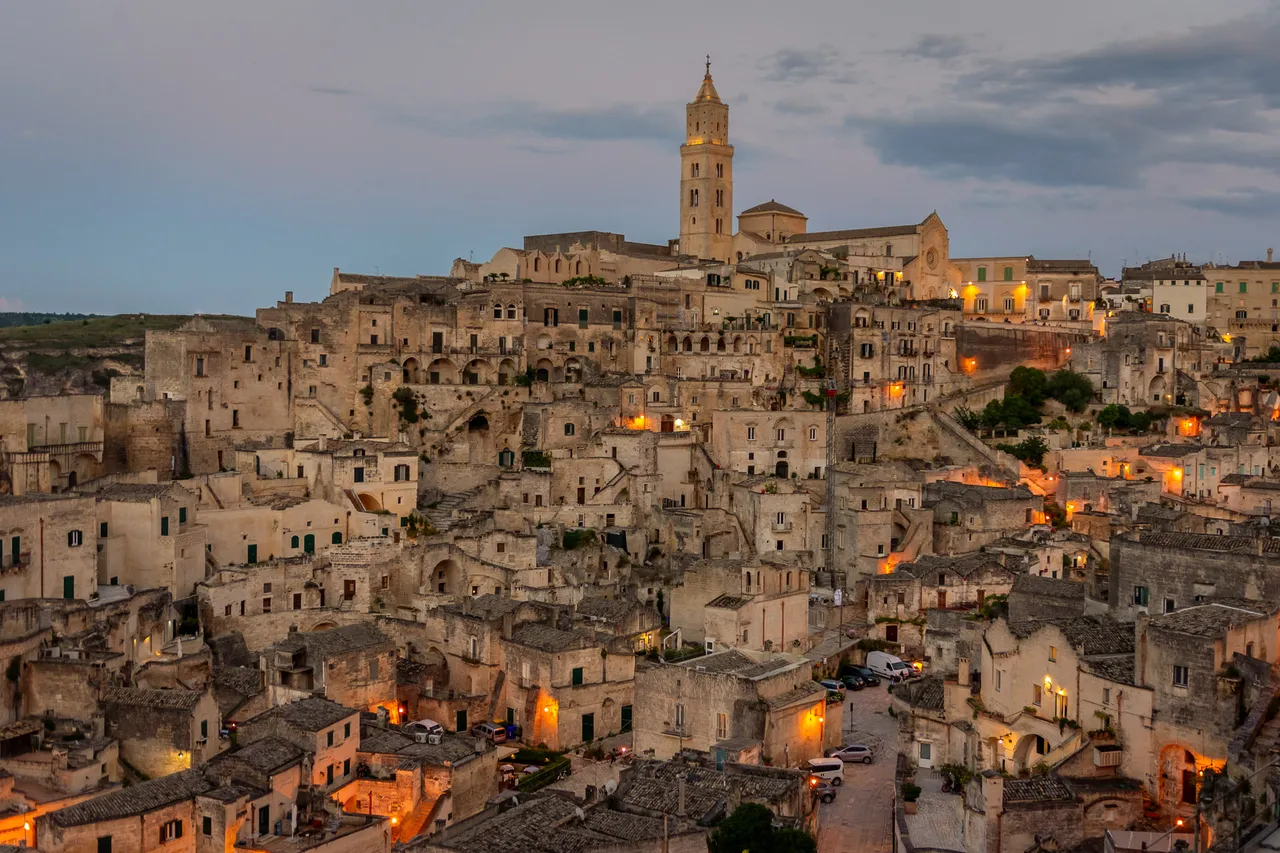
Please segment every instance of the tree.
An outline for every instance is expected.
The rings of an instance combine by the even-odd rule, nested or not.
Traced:
[[[1047,395],[1047,380],[1045,372],[1034,367],[1020,366],[1011,371],[1007,395],[1015,395],[1023,397],[1035,408],[1039,408]]]
[[[1045,390],[1048,396],[1061,402],[1071,411],[1075,413],[1082,412],[1093,399],[1094,390],[1091,381],[1083,374],[1064,369],[1056,372],[1049,379]]]
[[[982,414],[962,405],[955,408],[954,415],[957,421],[967,430],[974,433],[982,424]]]
[[[814,839],[802,831],[794,829],[776,829],[773,825],[773,814],[768,808],[756,803],[743,803],[708,835],[707,844],[709,853],[816,853],[817,847]]]
[[[1133,414],[1130,420],[1130,426],[1140,434],[1144,434],[1150,431],[1153,420],[1152,416],[1146,411],[1140,411]]]
[[[1016,444],[1001,443],[996,445],[997,449],[1011,454],[1016,458],[1030,466],[1037,467],[1043,467],[1043,459],[1049,448],[1046,442],[1038,436],[1032,436]]]
[[[1131,413],[1127,406],[1112,404],[1108,404],[1097,416],[1098,423],[1108,429],[1128,429],[1130,424]]]

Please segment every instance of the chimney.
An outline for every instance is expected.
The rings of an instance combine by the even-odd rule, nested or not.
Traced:
[[[1273,248],[1267,248],[1267,262],[1270,263],[1273,261]]]
[[[293,291],[285,291],[285,303],[288,304],[293,302]]]
[[[686,782],[684,772],[678,776],[678,801],[676,815],[682,817],[686,817]]]
[[[970,662],[967,657],[962,657],[958,659],[958,673],[957,680],[959,685],[964,686],[969,686],[971,682],[971,673]]]

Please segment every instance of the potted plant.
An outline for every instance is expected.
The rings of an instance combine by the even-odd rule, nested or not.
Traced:
[[[921,787],[909,781],[903,783],[901,787],[904,810],[905,814],[917,814],[917,801],[922,791]]]

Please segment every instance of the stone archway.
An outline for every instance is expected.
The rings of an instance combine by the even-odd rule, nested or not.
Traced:
[[[1038,734],[1025,734],[1018,741],[1014,749],[1013,756],[1016,771],[1029,770],[1043,760],[1044,756],[1051,752],[1051,748],[1047,740]]]

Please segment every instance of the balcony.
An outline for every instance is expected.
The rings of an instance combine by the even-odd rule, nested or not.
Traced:
[[[789,533],[792,529],[792,523],[788,521],[779,522],[775,521],[772,525],[772,529],[774,533]]]

